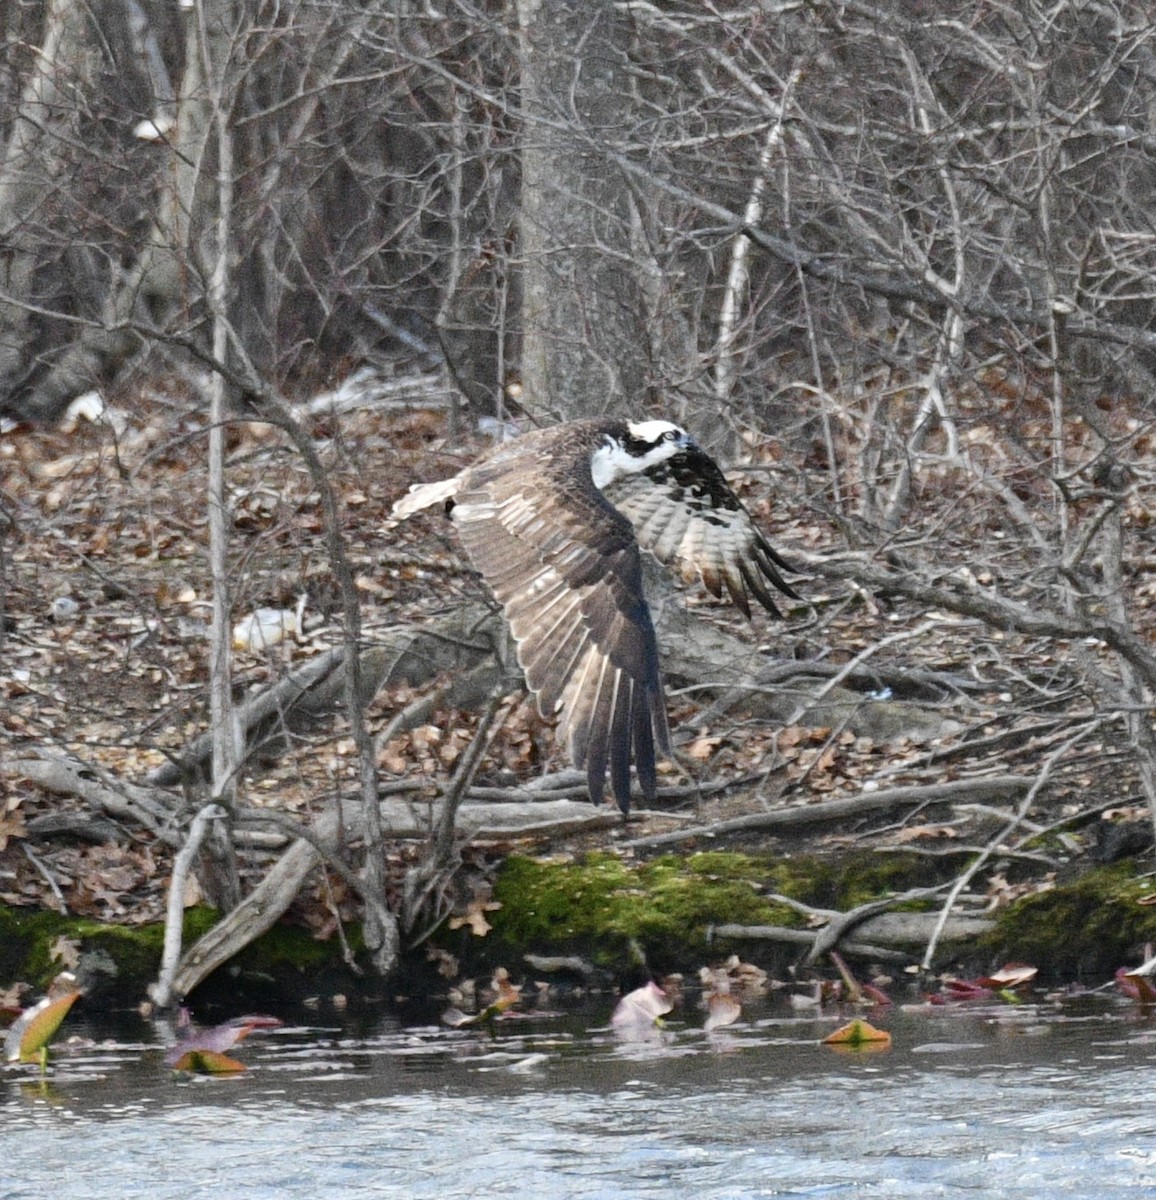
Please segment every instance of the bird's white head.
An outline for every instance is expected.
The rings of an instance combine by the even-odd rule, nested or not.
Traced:
[[[679,426],[663,419],[624,423],[624,432],[607,433],[603,444],[592,455],[591,468],[595,485],[601,488],[626,475],[645,471],[694,445],[693,438]]]

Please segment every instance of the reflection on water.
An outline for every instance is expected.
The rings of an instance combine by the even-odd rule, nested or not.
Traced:
[[[1156,1027],[1127,1009],[1107,1006],[1079,1017],[1025,1009],[992,1013],[895,1014],[880,1020],[895,1040],[887,1054],[841,1055],[817,1043],[835,1022],[753,1013],[747,1023],[712,1035],[675,1023],[655,1041],[623,1044],[595,1023],[608,1015],[505,1023],[493,1039],[478,1031],[383,1028],[357,1037],[336,1028],[289,1028],[251,1038],[238,1053],[252,1069],[241,1078],[177,1079],[163,1065],[160,1043],[112,1041],[58,1057],[53,1078],[0,1075],[0,1200],[143,1197],[178,1200],[369,1196],[374,1197],[690,1197],[721,1200],[755,1197],[919,1197],[1112,1198],[1156,1195],[1156,1112],[1150,1086]]]

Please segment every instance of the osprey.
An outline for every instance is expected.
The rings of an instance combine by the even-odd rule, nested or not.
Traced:
[[[577,768],[585,768],[592,802],[602,804],[608,765],[614,798],[624,814],[629,811],[631,759],[644,797],[652,802],[656,791],[655,746],[669,758],[671,751],[655,631],[643,590],[639,547],[677,568],[688,582],[698,576],[713,595],[720,598],[724,588],[748,618],[752,594],[771,614],[779,615],[767,582],[787,596],[798,598],[778,571],[789,567],[764,538],[714,462],[681,427],[666,421],[582,420],[531,432],[496,448],[449,480],[413,486],[392,508],[396,520],[443,501],[470,558],[502,606],[517,649],[517,658],[543,717],[558,719],[557,735]]]

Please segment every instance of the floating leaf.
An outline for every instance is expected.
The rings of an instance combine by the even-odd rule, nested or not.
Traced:
[[[995,992],[990,988],[976,981],[951,979],[944,982],[943,996],[947,1001],[962,1002],[986,1001],[995,998]]]
[[[193,1031],[169,1049],[164,1058],[165,1064],[180,1070],[200,1070],[194,1067],[181,1066],[182,1062],[191,1055],[207,1054],[223,1058],[224,1052],[246,1037],[255,1029],[279,1027],[282,1023],[278,1018],[249,1014],[211,1028]],[[212,1069],[203,1073],[220,1073]]]
[[[708,1032],[734,1023],[741,1014],[741,1005],[735,997],[725,992],[717,992],[707,996],[708,1015],[703,1028]]]
[[[823,1039],[823,1044],[850,1050],[876,1050],[888,1048],[891,1043],[891,1035],[876,1028],[866,1021],[856,1018]]]
[[[1025,964],[1013,963],[1008,963],[989,976],[977,978],[975,982],[982,986],[999,989],[1019,987],[1033,980],[1038,972],[1037,968]]]
[[[237,1060],[217,1051],[201,1049],[190,1049],[170,1064],[176,1070],[208,1075],[234,1074],[243,1072],[247,1070],[244,1064]]]
[[[1129,971],[1123,967],[1116,971],[1115,982],[1117,989],[1122,994],[1146,1006],[1156,1003],[1156,991],[1151,980],[1146,974],[1139,971]]]
[[[660,1018],[674,1007],[666,992],[651,980],[643,987],[630,992],[620,1000],[612,1015],[610,1023],[614,1029],[628,1032],[634,1030],[650,1028],[660,1023]]]
[[[5,1057],[7,1061],[35,1062],[39,1059],[43,1066],[47,1048],[73,1004],[82,993],[75,987],[75,978],[66,972],[57,978],[45,998],[22,1013],[9,1029],[5,1039]]]

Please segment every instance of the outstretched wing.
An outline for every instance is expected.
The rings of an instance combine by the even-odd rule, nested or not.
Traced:
[[[486,463],[466,473],[454,499],[452,515],[468,554],[503,607],[529,689],[535,694],[541,715],[558,718],[558,731],[576,767],[585,768],[592,801],[601,805],[608,765],[613,795],[624,813],[629,810],[630,764],[633,757],[643,796],[652,801],[656,790],[655,745],[669,756],[670,746],[654,629],[642,589],[639,547],[629,522],[611,507],[590,483],[534,468],[533,460],[526,460],[520,470],[488,469]]]
[[[713,595],[721,598],[724,586],[737,607],[749,618],[751,593],[771,614],[780,615],[767,582],[788,597],[799,598],[779,572],[791,569],[770,545],[729,485],[716,463],[699,448],[693,447],[643,472],[629,475],[605,487],[604,496],[632,523],[638,542],[665,564],[675,563],[688,583],[698,576]]]

